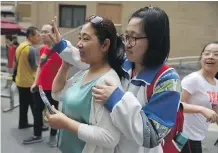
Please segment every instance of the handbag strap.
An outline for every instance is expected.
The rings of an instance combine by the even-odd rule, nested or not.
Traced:
[[[47,55],[43,62],[42,62],[40,67],[42,68],[45,63],[46,63],[48,59],[55,51],[56,50],[52,49],[51,50]]]

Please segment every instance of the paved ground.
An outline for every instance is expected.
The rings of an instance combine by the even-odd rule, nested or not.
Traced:
[[[44,136],[46,140],[42,143],[35,144],[31,145],[25,145],[25,147],[22,143],[22,140],[27,138],[33,134],[33,129],[31,128],[23,130],[20,130],[16,127],[18,127],[18,118],[19,108],[17,108],[12,111],[8,112],[1,112],[1,138],[1,148],[2,153],[55,153],[58,151],[55,149],[50,148],[47,144],[48,140],[49,132],[44,132],[43,134],[43,138]],[[9,107],[9,99],[5,98],[1,98],[1,108],[2,110]],[[33,124],[33,120],[32,115],[29,110],[29,122]],[[18,103],[18,98],[16,93],[15,98],[15,103]],[[2,90],[2,93],[6,93],[5,90]]]
[[[19,130],[17,129],[18,123],[18,108],[17,108],[13,110],[13,111],[5,113],[1,112],[1,142],[1,148],[2,153],[57,153],[57,149],[53,148],[54,149],[51,148],[46,144],[49,134],[48,132],[44,132],[43,135],[46,139],[43,143],[41,143],[30,145],[25,145],[25,147],[22,143],[22,140],[30,136],[33,132],[32,128],[24,130]],[[203,153],[218,153],[216,149],[213,145],[216,139],[218,139],[218,126],[214,125],[210,125],[209,131],[207,137],[203,143],[203,149],[204,147]],[[8,107],[9,107],[9,99],[5,98],[1,98],[1,108],[2,110]],[[191,72],[183,68],[182,67],[182,76],[185,74]],[[33,121],[31,113],[29,111],[29,122],[32,123]],[[1,92],[3,93],[1,94],[8,94],[8,91],[2,88]],[[17,94],[15,96],[15,103],[18,103]],[[1,86],[3,87],[5,82],[1,80]]]

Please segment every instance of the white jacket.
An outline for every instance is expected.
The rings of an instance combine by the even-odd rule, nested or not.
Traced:
[[[81,124],[78,131],[78,138],[86,142],[86,144],[82,152],[83,153],[114,153],[115,146],[117,145],[120,139],[121,132],[120,134],[120,132],[113,124],[110,117],[109,111],[101,105],[97,103],[92,98],[90,116],[89,121],[89,125],[85,124]],[[52,98],[60,102],[63,97],[64,94],[69,87],[78,80],[78,77],[82,77],[81,76],[84,72],[85,71],[81,71],[77,73],[77,74],[67,81],[63,90],[57,93],[52,93]],[[105,79],[111,79],[117,84],[115,85],[121,86],[120,80],[116,72],[112,69],[110,71],[105,74],[98,80],[96,84],[103,84]]]

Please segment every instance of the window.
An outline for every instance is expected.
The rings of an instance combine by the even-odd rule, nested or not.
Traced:
[[[59,6],[60,14],[59,23],[60,27],[75,28],[84,24],[85,22],[86,10],[86,6],[82,6],[68,5],[61,5]]]

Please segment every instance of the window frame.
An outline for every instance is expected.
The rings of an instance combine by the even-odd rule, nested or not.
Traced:
[[[72,5],[60,4],[59,7],[59,27],[62,28],[76,28],[78,27],[73,27],[74,23],[73,14],[70,16],[72,16],[71,25],[70,27],[63,25],[63,23],[61,23],[62,17],[61,19],[62,15],[62,9],[67,8],[65,7],[70,8],[71,8],[73,13],[74,13],[74,9],[77,8],[83,8],[84,10],[84,14],[85,14],[84,18],[84,22],[85,24],[86,14],[86,7],[87,9],[86,5]]]

